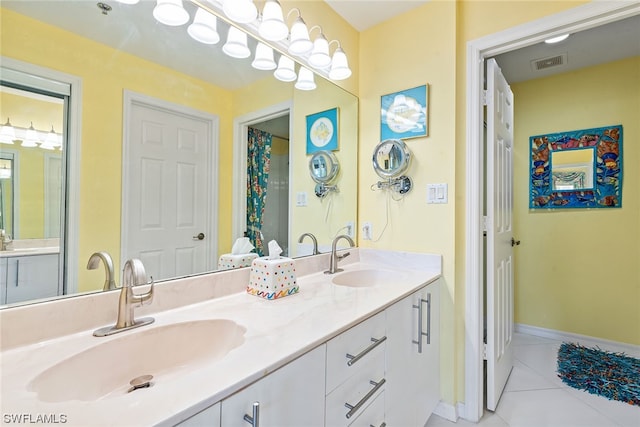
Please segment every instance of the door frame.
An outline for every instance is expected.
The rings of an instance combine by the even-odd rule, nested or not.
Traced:
[[[467,42],[466,63],[466,167],[465,258],[465,392],[464,404],[460,409],[460,416],[474,422],[478,422],[484,413],[483,396],[484,383],[483,376],[483,265],[484,261],[483,244],[483,185],[484,181],[483,150],[483,107],[482,96],[484,77],[484,59],[540,42],[547,38],[566,33],[573,33],[595,27],[640,14],[640,2],[612,2],[598,1],[583,5]]]
[[[289,100],[263,108],[259,110],[245,114],[234,119],[233,130],[234,149],[233,153],[232,214],[232,229],[230,246],[234,243],[236,239],[242,237],[246,228],[246,200],[248,128],[251,125],[286,115],[290,117],[289,123],[290,139],[291,144],[293,132],[293,101]],[[289,185],[288,212],[289,216],[288,233],[289,238],[288,247],[292,248],[291,226],[292,210],[292,185]],[[289,150],[289,182],[292,182],[293,163],[292,154],[293,150]]]
[[[206,270],[210,271],[216,269],[217,259],[217,248],[219,237],[218,231],[219,179],[219,121],[219,117],[213,114],[125,89],[123,95],[123,119],[122,172],[120,244],[119,266],[123,266],[126,261],[124,254],[128,241],[127,229],[129,221],[129,215],[127,202],[129,195],[129,183],[131,178],[125,166],[130,138],[129,134],[130,118],[134,104],[161,110],[171,114],[179,114],[189,116],[207,123],[208,128],[209,154],[207,161],[208,172],[206,190],[210,195],[205,214],[206,222],[202,231],[208,236],[215,236],[215,239],[206,239],[206,246],[208,254],[206,262]]]

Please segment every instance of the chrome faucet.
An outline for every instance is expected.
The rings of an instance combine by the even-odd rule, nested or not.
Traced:
[[[343,271],[344,270],[337,267],[337,262],[350,255],[350,253],[348,252],[342,255],[337,255],[337,244],[339,240],[344,239],[348,241],[351,247],[354,247],[355,245],[354,241],[347,235],[339,235],[333,240],[332,244],[332,248],[330,258],[330,265],[329,269],[323,273],[328,274],[333,274],[337,272]]]
[[[104,291],[116,289],[117,287],[114,278],[114,268],[112,259],[110,255],[106,252],[101,251],[93,253],[89,259],[88,263],[86,268],[90,270],[97,269],[101,260],[103,263],[105,268],[105,272],[106,276],[103,288]]]
[[[126,261],[123,271],[123,279],[119,299],[117,320],[115,326],[101,328],[95,331],[93,335],[98,337],[105,336],[153,323],[154,319],[150,317],[142,318],[135,321],[134,314],[134,307],[143,305],[152,301],[154,292],[154,288],[153,279],[151,279],[151,286],[148,292],[141,294],[134,294],[133,287],[139,285],[146,284],[146,273],[142,262],[138,259],[131,259]]]
[[[318,245],[318,243],[316,237],[311,233],[304,233],[298,238],[298,243],[302,243],[305,237],[310,237],[313,243],[313,255],[315,255],[319,254]]]

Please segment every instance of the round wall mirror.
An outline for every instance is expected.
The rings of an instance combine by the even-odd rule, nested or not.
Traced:
[[[339,173],[339,163],[337,158],[331,151],[319,151],[314,153],[309,162],[309,168],[311,177],[316,183],[323,184],[327,184],[333,181]]]
[[[381,142],[375,147],[372,160],[374,169],[378,176],[384,179],[390,179],[399,177],[408,169],[411,157],[411,153],[406,145],[402,140],[396,139],[389,139]]]

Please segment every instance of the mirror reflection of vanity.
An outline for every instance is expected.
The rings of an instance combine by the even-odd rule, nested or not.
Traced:
[[[231,227],[234,221],[232,177],[247,173],[235,167],[233,143],[237,136],[234,121],[237,117],[289,103],[288,177],[290,188],[284,209],[289,211],[289,242],[295,242],[300,234],[311,231],[322,241],[328,242],[339,229],[356,218],[357,98],[329,81],[316,75],[317,90],[306,92],[294,89],[294,84],[275,80],[271,71],[258,71],[250,67],[252,59],[232,59],[220,53],[226,34],[225,23],[218,20],[221,42],[214,46],[195,43],[187,34],[186,27],[168,27],[157,23],[152,16],[153,2],[142,2],[134,7],[114,2],[107,2],[113,9],[105,16],[94,2],[2,1],[2,40],[0,54],[6,58],[76,76],[82,81],[79,133],[75,141],[72,136],[73,126],[47,118],[21,117],[3,109],[2,114],[10,116],[13,127],[25,129],[31,120],[39,131],[49,130],[51,126],[59,133],[66,133],[67,143],[75,145],[52,151],[62,158],[72,151],[78,156],[77,170],[73,171],[67,197],[69,210],[65,212],[68,226],[76,228],[76,237],[60,244],[65,261],[58,265],[61,290],[57,294],[94,291],[102,288],[104,274],[101,269],[88,271],[85,264],[94,251],[107,251],[112,255],[117,277],[123,260],[132,257],[121,248],[123,197],[123,136],[127,132],[123,109],[125,90],[217,116],[217,157],[215,161],[217,209],[209,215],[213,234],[206,233],[205,241],[213,239],[205,268],[184,273],[191,274],[215,270],[218,255],[229,251],[236,238],[243,237]],[[335,199],[329,224],[324,218],[320,203],[310,196],[308,206],[297,208],[290,203],[291,194],[314,191],[314,183],[308,179],[308,157],[305,152],[305,116],[334,107],[340,108],[341,140],[345,141],[335,154],[343,165],[350,165],[340,173],[346,189]],[[25,150],[18,142],[12,146],[0,144],[0,151]],[[33,238],[16,233],[15,246]],[[185,7],[193,18],[195,7],[185,1]],[[289,243],[292,257],[297,256],[296,245]],[[21,166],[25,166],[26,157],[21,156]],[[250,40],[249,45],[254,50],[256,42]]]

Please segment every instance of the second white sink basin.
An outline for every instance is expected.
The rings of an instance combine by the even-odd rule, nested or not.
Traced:
[[[29,390],[37,393],[39,400],[49,402],[61,402],[73,400],[92,401],[111,396],[121,396],[131,389],[130,380],[145,375],[153,375],[152,383],[160,382],[177,373],[184,373],[196,369],[204,363],[210,363],[222,358],[233,349],[241,345],[244,341],[245,328],[230,320],[222,319],[211,319],[178,323],[162,326],[151,326],[124,332],[119,336],[115,335],[107,341],[100,343],[103,338],[94,338],[97,345],[60,362],[41,373],[29,383]]]
[[[342,286],[355,287],[368,287],[382,285],[397,281],[402,275],[402,273],[397,271],[380,269],[362,269],[343,272],[336,275],[332,278],[332,283]]]

